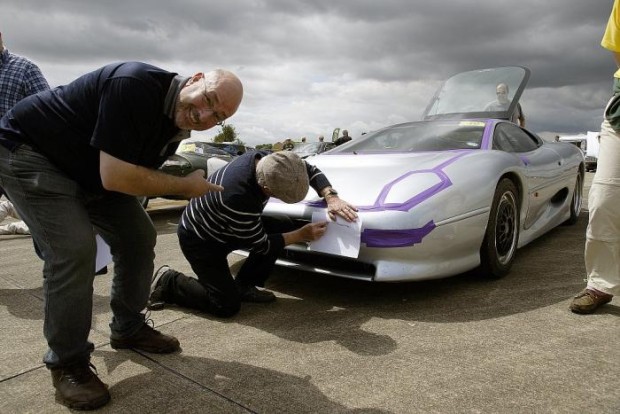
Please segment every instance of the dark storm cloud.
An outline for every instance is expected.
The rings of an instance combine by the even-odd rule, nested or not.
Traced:
[[[612,0],[528,0],[518,1],[495,0],[465,1],[355,0],[341,1],[309,0],[152,1],[4,0],[0,17],[0,29],[9,48],[35,59],[57,82],[67,82],[82,71],[113,60],[146,60],[174,70],[197,71],[209,66],[228,67],[239,73],[246,85],[246,96],[236,119],[239,131],[251,131],[264,139],[327,133],[335,126],[357,125],[348,129],[355,134],[393,122],[417,118],[441,81],[458,72],[493,66],[519,65],[531,68],[532,74],[523,101],[529,126],[542,131],[576,132],[598,128],[601,110],[608,98],[614,66],[610,53],[599,46],[612,4]]]

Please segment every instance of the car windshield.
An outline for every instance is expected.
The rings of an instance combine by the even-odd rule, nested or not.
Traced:
[[[210,143],[208,143],[197,141],[191,141],[187,142],[182,142],[179,146],[176,151],[177,154],[188,153],[204,154],[208,154],[224,156],[230,156],[227,152],[218,148],[213,147]]]
[[[209,145],[216,148],[223,150],[231,155],[236,156],[244,154],[246,151],[246,147],[243,145],[230,142],[210,142]]]
[[[311,154],[319,152],[320,148],[320,144],[319,142],[315,142],[313,143],[306,143],[296,144],[292,151],[293,152],[297,154]]]
[[[463,149],[480,149],[484,130],[486,123],[481,121],[440,122],[436,121],[424,121],[397,125],[368,134],[333,149],[330,154],[377,152],[412,152],[458,150]]]
[[[492,118],[509,119],[516,106],[529,77],[529,70],[522,67],[503,67],[497,68],[477,70],[460,73],[450,78],[439,88],[424,114],[424,119],[437,119],[441,117],[450,117],[461,116],[465,118]]]

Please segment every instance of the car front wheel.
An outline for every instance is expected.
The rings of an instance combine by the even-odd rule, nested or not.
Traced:
[[[489,220],[480,253],[481,257],[481,269],[485,277],[495,279],[505,276],[509,271],[513,263],[517,248],[519,232],[519,206],[517,200],[517,190],[513,182],[508,179],[502,179],[496,189],[490,213]]]

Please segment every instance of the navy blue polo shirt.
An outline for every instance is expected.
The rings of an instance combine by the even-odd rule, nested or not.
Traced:
[[[147,64],[136,62],[123,62],[108,65],[80,77],[71,83],[27,97],[14,106],[0,121],[0,144],[3,137],[10,146],[11,141],[30,145],[49,159],[60,169],[77,182],[87,191],[96,192],[103,191],[99,170],[99,151],[103,151],[115,157],[130,163],[151,168],[158,168],[167,157],[175,151],[178,143],[167,144],[180,131],[164,110],[164,102],[175,74]]]

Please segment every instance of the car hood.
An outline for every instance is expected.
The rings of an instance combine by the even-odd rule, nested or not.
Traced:
[[[356,205],[361,210],[395,210],[406,211],[451,185],[451,180],[444,169],[473,151],[463,151],[387,154],[371,154],[323,155],[312,157],[306,161],[322,170],[343,199]],[[310,190],[305,203],[317,201],[316,192]]]

